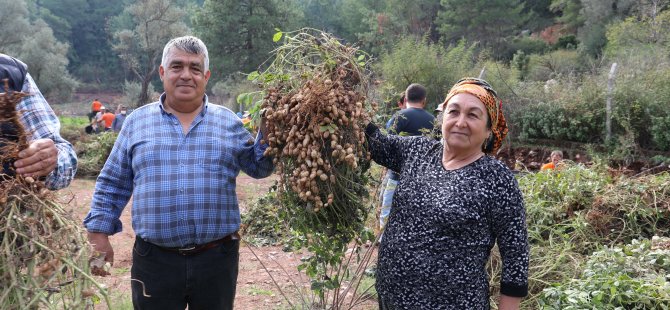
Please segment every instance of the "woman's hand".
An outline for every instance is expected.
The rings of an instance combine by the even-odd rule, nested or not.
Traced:
[[[500,295],[499,304],[498,310],[518,310],[520,306],[520,303],[522,299],[521,297],[513,297],[505,295]]]

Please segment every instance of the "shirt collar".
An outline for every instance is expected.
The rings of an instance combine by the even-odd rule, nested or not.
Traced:
[[[204,117],[208,108],[209,103],[208,100],[208,96],[205,94],[203,98],[203,103],[204,105],[199,114],[202,117]],[[167,112],[164,107],[164,102],[166,97],[166,93],[162,93],[160,97],[159,98],[159,105],[161,112],[167,114],[172,114],[168,112]]]

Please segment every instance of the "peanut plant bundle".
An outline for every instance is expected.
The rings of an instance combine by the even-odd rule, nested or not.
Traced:
[[[80,224],[76,221],[55,201],[54,196],[41,181],[15,174],[12,164],[16,159],[18,152],[26,147],[27,135],[20,122],[16,106],[27,93],[11,92],[5,84],[5,92],[0,94],[0,127],[1,131],[0,144],[0,160],[5,165],[0,177],[0,309],[81,309],[92,308],[93,304],[99,301],[98,291],[101,287],[90,276],[89,261],[91,254],[90,248]],[[107,298],[103,290],[102,295]]]
[[[335,38],[323,32],[303,30],[294,35],[285,37],[285,44],[275,50],[275,60],[264,73],[258,76],[265,91],[265,97],[262,102],[267,122],[267,140],[269,145],[265,154],[273,157],[279,176],[279,189],[286,208],[291,208],[295,218],[304,220],[300,224],[307,225],[314,233],[324,233],[333,237],[351,238],[353,231],[360,230],[367,215],[362,199],[367,196],[366,186],[367,182],[366,172],[370,162],[370,156],[365,145],[364,122],[369,119],[374,106],[366,102],[369,77],[365,61],[367,55],[353,47],[343,45]]]

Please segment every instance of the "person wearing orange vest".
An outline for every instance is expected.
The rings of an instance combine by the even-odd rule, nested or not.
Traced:
[[[558,150],[554,150],[550,155],[550,158],[551,162],[544,164],[541,168],[541,170],[551,170],[555,169],[559,166],[559,162],[563,159],[563,155],[562,151]]]
[[[93,119],[101,109],[102,105],[98,98],[95,98],[91,105],[91,111],[88,115],[89,119],[89,122],[93,120]]]
[[[99,127],[103,127],[105,132],[106,131],[111,131],[112,129],[112,125],[115,118],[115,114],[110,111],[107,111],[105,107],[101,107],[101,115],[98,121],[99,125]]]

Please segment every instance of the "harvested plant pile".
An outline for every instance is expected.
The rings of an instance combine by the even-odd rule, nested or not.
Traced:
[[[274,157],[277,172],[280,176],[279,187],[282,199],[300,226],[305,226],[307,232],[323,233],[329,236],[342,238],[348,242],[355,232],[360,230],[368,214],[361,197],[367,197],[365,172],[369,166],[370,156],[365,147],[364,120],[369,119],[372,108],[365,104],[369,79],[365,61],[367,55],[353,47],[342,45],[335,37],[316,31],[301,31],[294,35],[285,37],[285,44],[275,50],[275,60],[265,72],[258,77],[263,83],[266,95],[262,103],[267,121],[267,138],[269,146],[265,153]]]
[[[2,132],[0,139],[0,160],[5,164],[0,185],[0,309],[81,309],[93,307],[96,283],[90,276],[88,264],[90,256],[89,246],[78,223],[72,219],[54,199],[42,182],[29,177],[15,176],[11,164],[16,158],[19,150],[26,146],[26,133],[19,122],[16,104],[27,94],[18,92],[10,92],[5,85],[6,92],[0,94],[0,121]]]

